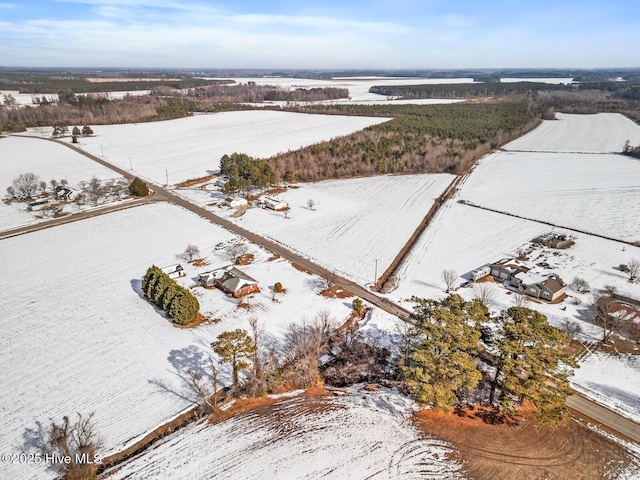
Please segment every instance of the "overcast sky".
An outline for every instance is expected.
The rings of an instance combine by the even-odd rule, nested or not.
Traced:
[[[357,0],[221,0],[217,2],[182,0],[0,0],[0,66],[152,67],[201,68],[293,68],[342,69],[377,68],[402,69],[560,67],[640,67],[640,9],[636,0],[515,0],[511,1],[475,0],[464,1],[396,0],[361,1]]]

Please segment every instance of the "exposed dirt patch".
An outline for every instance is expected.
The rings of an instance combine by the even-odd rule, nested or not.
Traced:
[[[264,192],[261,193],[264,195],[274,195],[282,193],[284,193],[288,190],[287,189],[280,187],[276,187],[264,191]]]
[[[213,174],[215,175],[210,175],[203,177],[192,179],[187,180],[183,182],[175,184],[176,187],[188,187],[208,181],[218,177],[218,175]]]
[[[494,415],[489,410],[476,408],[461,410],[448,414],[431,410],[423,410],[414,416],[415,423],[427,433],[452,443],[459,450],[459,457],[465,464],[464,471],[467,476],[475,480],[512,479],[532,480],[551,479],[579,479],[592,480],[618,477],[616,473],[629,466],[633,460],[623,448],[584,426],[573,418],[567,417],[559,426],[555,427],[538,423],[532,415],[526,413],[521,417],[502,417]]]
[[[196,259],[191,262],[194,266],[199,267],[201,267],[209,265],[209,264],[205,259],[199,258],[201,259]]]
[[[269,256],[268,261],[274,261],[280,258],[281,257],[277,254],[275,253],[270,257]]]
[[[199,313],[194,321],[186,325],[180,325],[175,323],[171,323],[174,327],[182,329],[186,329],[193,328],[205,323],[217,323],[220,319],[213,319],[203,314]]]
[[[236,258],[235,263],[237,265],[248,265],[252,263],[254,259],[254,255],[250,253],[245,254],[241,255],[240,256]]]
[[[342,299],[352,297],[353,293],[349,292],[349,291],[335,285],[330,288],[322,291],[321,290],[320,295],[329,298],[335,298]]]

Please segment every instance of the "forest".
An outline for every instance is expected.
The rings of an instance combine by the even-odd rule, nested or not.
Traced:
[[[465,103],[442,105],[342,105],[297,107],[289,110],[312,113],[341,114],[394,117],[390,121],[370,127],[350,135],[275,156],[268,160],[281,177],[287,171],[293,172],[298,180],[307,181],[391,173],[444,172],[458,174],[464,172],[474,160],[535,127],[540,120],[537,110],[525,102],[500,102],[496,103]]]

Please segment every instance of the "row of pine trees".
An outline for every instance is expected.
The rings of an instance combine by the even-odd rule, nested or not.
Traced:
[[[198,300],[185,288],[179,285],[159,268],[153,264],[147,271],[142,281],[142,289],[145,296],[159,307],[163,309],[174,322],[180,325],[186,325],[191,323],[197,318],[200,306]]]

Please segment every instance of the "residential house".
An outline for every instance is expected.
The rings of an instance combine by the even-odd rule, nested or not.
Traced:
[[[180,264],[175,264],[165,267],[161,268],[161,271],[168,275],[171,278],[176,278],[181,277],[186,275],[186,274],[183,268]]]
[[[57,185],[54,190],[54,194],[58,199],[62,199],[68,201],[73,201],[81,194],[78,190],[60,185]]]
[[[512,275],[523,271],[525,272],[529,270],[525,267],[511,262],[515,261],[511,258],[504,258],[490,265],[490,273],[496,280],[500,280],[505,281],[510,279]]]
[[[270,197],[264,197],[262,200],[262,205],[266,208],[274,210],[284,210],[288,208],[288,203],[276,198]]]
[[[236,298],[259,291],[258,281],[243,272],[234,266],[229,265],[199,275],[199,284],[206,287],[214,286]]]
[[[523,290],[525,294],[535,298],[540,298],[552,302],[562,297],[565,293],[565,285],[558,275],[552,275],[545,277],[535,274],[521,272],[513,276],[510,280],[510,284],[518,289]]]

